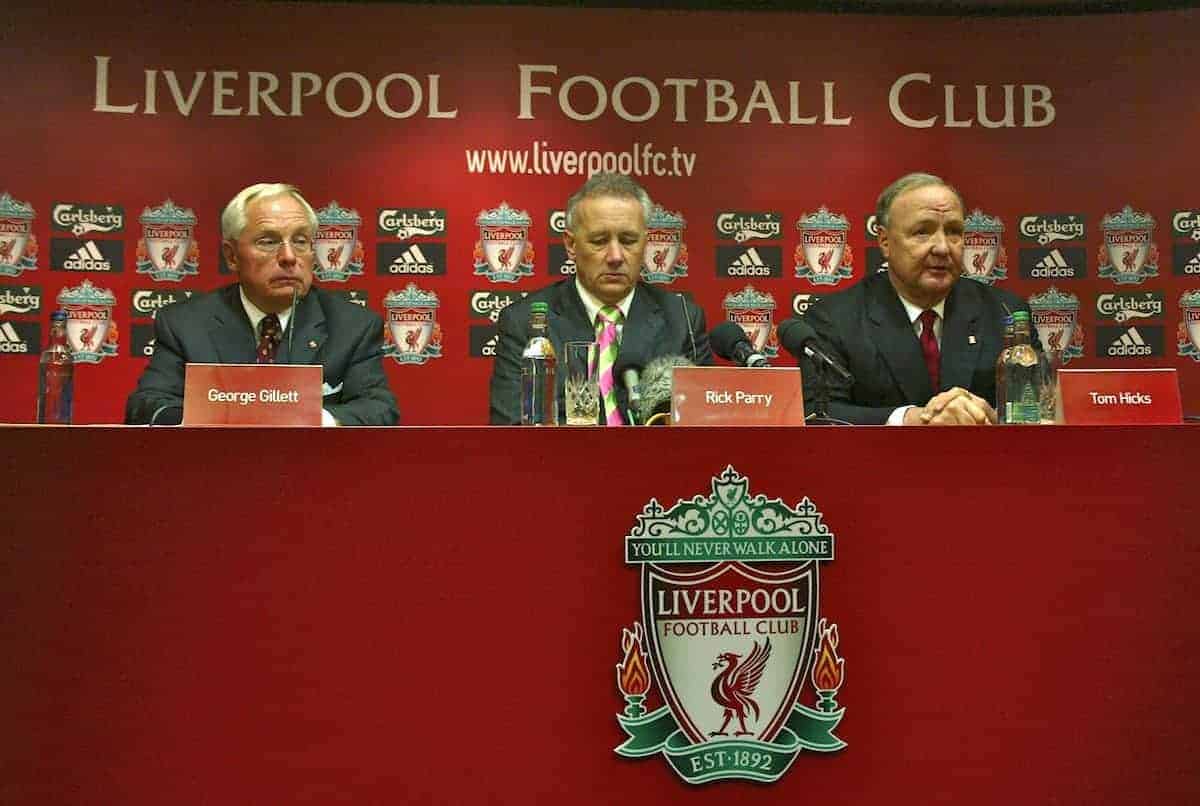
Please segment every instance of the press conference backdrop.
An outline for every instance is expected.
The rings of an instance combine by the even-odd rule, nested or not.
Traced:
[[[697,298],[712,324],[729,317],[745,325],[768,355],[777,348],[772,325],[881,267],[871,213],[877,191],[904,171],[929,170],[953,180],[968,200],[967,282],[995,283],[1032,298],[1043,342],[1064,348],[1070,367],[1177,367],[1187,412],[1200,412],[1200,207],[1195,150],[1200,131],[1189,82],[1200,13],[1194,10],[1070,17],[950,17],[336,4],[175,5],[169,14],[122,1],[71,8],[7,10],[3,83],[6,100],[0,209],[0,421],[33,420],[37,357],[54,307],[68,308],[77,360],[77,422],[115,422],[152,349],[153,316],[164,305],[233,280],[220,261],[219,211],[242,185],[261,180],[295,181],[319,210],[318,282],[385,316],[387,372],[408,424],[484,422],[497,313],[522,294],[574,272],[561,244],[564,200],[596,169],[621,170],[639,176],[657,203],[644,270],[647,279]]]

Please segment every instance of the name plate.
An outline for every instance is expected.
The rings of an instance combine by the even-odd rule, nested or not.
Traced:
[[[1182,422],[1181,399],[1176,369],[1103,369],[1059,370],[1060,398],[1059,422],[1070,424],[1115,425],[1128,424],[1178,424]]]
[[[216,364],[188,363],[185,373],[183,426],[320,426],[321,419],[323,371],[321,365],[255,364]]]
[[[680,425],[760,426],[791,425],[802,426],[805,422],[803,395],[800,370],[793,368],[682,367],[676,367],[672,376],[672,423]]]

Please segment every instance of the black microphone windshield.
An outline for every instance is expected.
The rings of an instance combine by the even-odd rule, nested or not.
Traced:
[[[737,345],[743,343],[750,344],[743,327],[731,321],[724,321],[713,328],[709,335],[710,343],[714,352],[723,359],[730,361],[736,361]]]
[[[798,358],[802,355],[804,346],[817,339],[816,331],[805,320],[798,318],[790,318],[779,325],[777,332],[780,343],[789,353]]]

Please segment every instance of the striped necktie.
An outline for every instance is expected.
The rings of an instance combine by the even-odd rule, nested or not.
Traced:
[[[614,367],[618,349],[617,327],[623,320],[623,315],[617,306],[606,306],[599,311],[596,318],[597,366],[598,385],[603,403],[606,426],[621,426],[623,422],[617,402],[614,374]]]

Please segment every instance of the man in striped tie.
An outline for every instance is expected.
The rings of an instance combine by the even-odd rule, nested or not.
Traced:
[[[566,341],[595,341],[602,399],[600,423],[612,426],[628,424],[628,389],[615,370],[621,357],[637,357],[633,367],[660,356],[680,355],[701,366],[712,363],[703,310],[685,296],[639,281],[647,242],[647,224],[653,208],[648,192],[626,175],[602,172],[593,176],[567,202],[564,243],[568,257],[574,262],[575,276],[539,290],[505,309],[499,318],[496,354],[490,386],[490,421],[494,424],[519,424],[521,355],[526,341],[531,302],[547,301],[550,337],[559,356]],[[558,396],[562,397],[562,379],[558,378]]]

